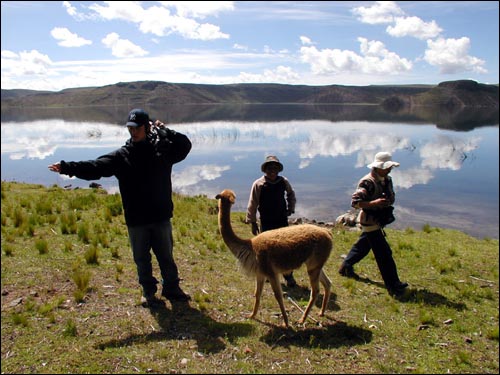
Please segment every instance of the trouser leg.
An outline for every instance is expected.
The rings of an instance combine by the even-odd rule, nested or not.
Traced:
[[[170,220],[153,224],[153,230],[151,240],[151,246],[158,262],[161,273],[163,285],[173,286],[178,285],[179,281],[178,273],[178,269],[173,256],[173,249],[172,226]]]
[[[368,232],[362,232],[356,243],[351,247],[351,249],[346,257],[343,262],[343,265],[347,267],[351,267],[353,266],[367,256],[372,247],[372,246],[368,237]]]
[[[137,268],[138,280],[143,289],[143,294],[146,296],[155,294],[157,290],[156,284],[158,283],[157,279],[153,276],[150,249],[151,249],[150,234],[150,230],[147,225],[128,227],[129,238],[135,263]]]
[[[376,230],[378,231],[369,232],[368,236],[376,261],[382,277],[387,288],[391,288],[395,285],[400,281],[398,276],[397,269],[395,262],[392,255],[392,251],[386,239],[382,230]]]

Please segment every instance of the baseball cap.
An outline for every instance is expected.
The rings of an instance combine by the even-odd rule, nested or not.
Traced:
[[[150,119],[148,113],[146,112],[142,109],[134,109],[129,112],[129,113],[127,121],[126,126],[130,126],[135,127],[149,124]]]

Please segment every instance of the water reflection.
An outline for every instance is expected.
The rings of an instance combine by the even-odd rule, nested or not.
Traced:
[[[431,125],[354,121],[293,120],[277,122],[247,122],[225,121],[197,122],[169,125],[174,129],[187,134],[193,142],[192,152],[185,161],[175,166],[173,172],[174,190],[189,195],[201,194],[213,197],[225,188],[232,188],[238,197],[234,210],[245,210],[251,183],[261,175],[260,165],[267,154],[277,154],[285,167],[282,174],[289,178],[297,194],[296,215],[330,222],[349,208],[350,196],[359,178],[369,171],[365,166],[372,161],[375,153],[381,150],[390,151],[401,166],[392,172],[397,199],[395,228],[413,227],[419,230],[425,223],[435,226],[459,229],[476,236],[498,238],[498,127],[484,127],[468,132],[441,130]],[[90,182],[74,179],[68,182],[65,177],[49,172],[46,165],[59,160],[82,160],[93,159],[122,145],[129,135],[125,127],[102,122],[74,122],[59,120],[40,120],[27,122],[2,122],[2,180],[13,180],[37,183],[79,186],[86,187]],[[117,191],[116,179],[110,178],[98,181],[111,192]]]
[[[280,104],[249,104],[245,105],[225,104],[215,105],[211,104],[173,105],[152,106],[141,102],[123,106],[77,107],[65,108],[2,108],[1,115],[1,122],[24,122],[48,119],[61,119],[74,122],[103,122],[117,125],[122,124],[131,108],[137,107],[146,109],[150,115],[159,118],[168,123],[183,123],[216,121],[271,122],[298,120],[326,120],[332,122],[355,121],[383,122],[414,124],[435,124],[438,128],[462,131],[466,131],[485,126],[498,125],[499,121],[499,108],[457,108],[437,110],[433,107],[416,107],[406,108],[396,111],[389,111],[378,105],[342,105],[324,104],[320,105]]]

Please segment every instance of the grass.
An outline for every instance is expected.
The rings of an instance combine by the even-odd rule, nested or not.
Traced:
[[[400,300],[392,299],[386,292],[372,254],[355,267],[361,280],[344,279],[336,273],[343,256],[360,234],[341,227],[332,227],[335,247],[325,269],[333,283],[332,297],[325,317],[318,317],[319,301],[304,327],[295,323],[287,330],[280,328],[279,308],[269,285],[265,286],[257,321],[245,318],[253,306],[254,282],[239,271],[234,257],[223,242],[218,232],[216,200],[201,196],[195,197],[174,196],[174,253],[182,279],[182,286],[194,299],[188,304],[172,304],[166,301],[164,306],[151,310],[140,306],[140,292],[118,195],[110,195],[100,190],[82,189],[67,191],[60,188],[2,181],[2,252],[1,373],[227,373],[499,373],[499,280],[499,240],[473,238],[461,232],[436,228],[423,224],[423,230],[386,230],[402,280],[410,282],[409,292]],[[284,300],[292,323],[302,316],[298,307],[304,308],[310,296],[305,268],[294,273],[300,287],[282,290],[294,301]],[[250,227],[243,222],[244,213],[232,212],[234,230],[242,237],[251,237]],[[159,271],[154,259],[154,273],[159,279]]]

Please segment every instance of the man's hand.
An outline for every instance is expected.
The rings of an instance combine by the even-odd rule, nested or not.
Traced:
[[[54,163],[56,164],[52,164],[48,166],[49,170],[53,171],[54,172],[60,173],[61,169],[61,167],[60,163]]]
[[[259,232],[258,224],[256,222],[252,222],[251,224],[252,228],[252,234],[255,235],[259,234],[260,230]]]

